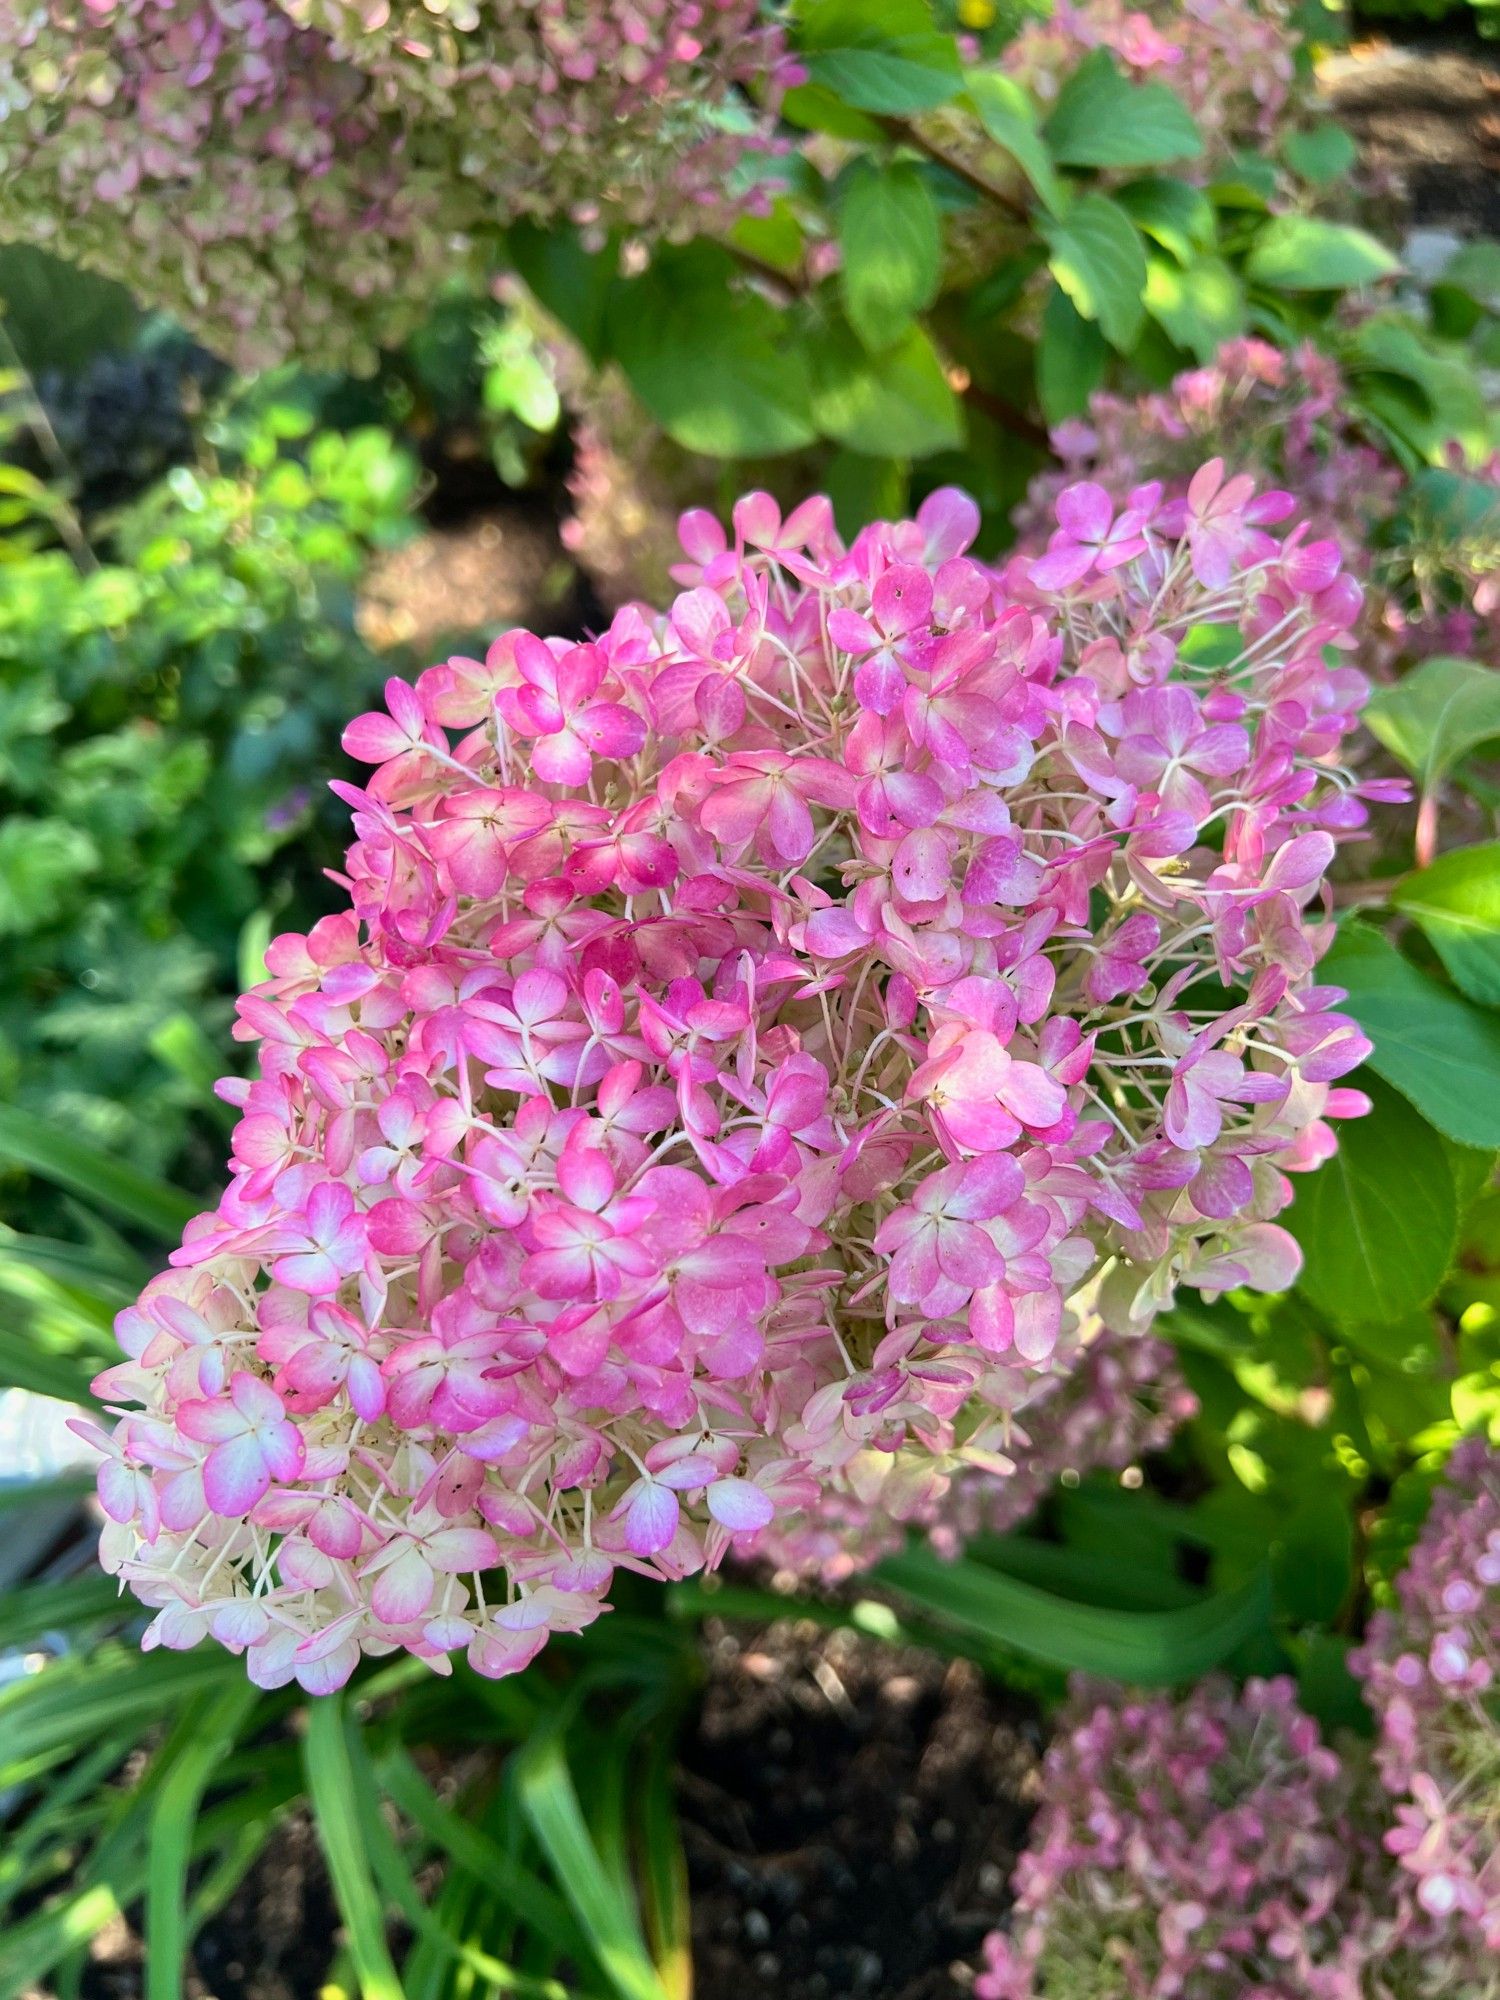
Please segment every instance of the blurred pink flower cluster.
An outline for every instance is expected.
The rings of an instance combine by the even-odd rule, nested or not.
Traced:
[[[1367,686],[1339,657],[1360,610],[1335,546],[1283,524],[1293,504],[1210,462],[1176,501],[1143,487],[1120,515],[1088,484],[1062,494],[1048,555],[997,574],[968,556],[979,512],[951,489],[843,546],[821,497],[784,518],[767,494],[682,520],[681,592],[663,615],[628,606],[584,644],[515,633],[403,683],[344,736],[368,782],[338,788],[354,812],[345,913],[271,946],[268,981],[241,1000],[241,1034],[261,1043],[259,1079],[221,1087],[240,1108],[230,1188],[119,1325],[127,1357],[98,1386],[121,1412],[105,1482],[106,1562],[158,1611],[150,1642],[242,1648],[261,1684],[339,1685],[362,1653],[467,1654],[481,1673],[504,1674],[602,1610],[617,1566],[669,1580],[768,1545],[821,1562],[817,1510],[831,1492],[862,1499],[872,1464],[917,1488],[1020,1464],[1024,1377],[1078,1335],[1143,1332],[1178,1288],[1285,1287],[1299,1267],[1295,1242],[1272,1220],[1365,1100],[1338,1083],[1369,1047],[1314,968],[1329,933],[1313,909],[1336,844],[1361,830],[1368,796],[1340,755]],[[1182,642],[1208,624],[1231,640],[1209,667]]]
[[[437,286],[463,265],[471,239],[523,215],[593,220],[602,210],[652,230],[742,201],[729,185],[742,157],[760,143],[770,119],[740,89],[753,81],[770,102],[789,73],[778,29],[757,23],[755,0],[490,0],[482,30],[472,10],[359,12],[336,1],[282,7],[277,0],[0,0],[0,237],[35,243],[120,279],[244,367],[267,366],[293,353],[332,363],[358,363],[419,320]]]
[[[1472,547],[1419,517],[1406,523],[1394,549],[1382,554],[1378,539],[1401,507],[1412,508],[1414,491],[1402,466],[1362,425],[1339,363],[1307,343],[1285,352],[1253,337],[1226,342],[1211,365],[1183,372],[1165,390],[1128,398],[1101,391],[1091,399],[1087,418],[1059,424],[1052,439],[1060,464],[1038,474],[1015,518],[1023,550],[1043,545],[1061,489],[1082,478],[1097,479],[1120,497],[1142,479],[1161,479],[1169,493],[1180,493],[1205,454],[1212,453],[1295,492],[1318,534],[1332,537],[1366,589],[1361,656],[1374,671],[1440,651],[1500,660],[1500,593],[1493,521]],[[1499,459],[1471,474],[1500,498]]]
[[[1183,1697],[1083,1696],[1064,1719],[1042,1766],[1042,1806],[1015,1876],[1016,1906],[1010,1932],[991,1934],[975,1989],[977,2000],[1492,2000],[1500,1990],[1500,1964],[1477,1938],[1444,1926],[1413,1902],[1380,1842],[1383,1796],[1359,1745],[1343,1757],[1323,1742],[1316,1723],[1299,1709],[1291,1681],[1250,1682],[1241,1693],[1214,1681]]]
[[[1385,1843],[1414,1881],[1416,1900],[1433,1919],[1473,1933],[1490,1953],[1500,1953],[1500,1454],[1478,1438],[1465,1441],[1454,1454],[1424,1529],[1397,1583],[1398,1608],[1379,1612],[1353,1665],[1378,1724],[1377,1762],[1381,1777],[1396,1800],[1396,1824]]]
[[[1096,48],[1109,49],[1129,74],[1168,84],[1186,103],[1205,137],[1205,164],[1217,163],[1237,146],[1269,143],[1277,131],[1295,83],[1298,36],[1284,0],[1183,0],[1182,5],[1133,7],[1125,0],[1056,0],[1045,17],[1029,19],[1001,53],[1002,67],[1046,103],[1055,98],[1080,61]]]

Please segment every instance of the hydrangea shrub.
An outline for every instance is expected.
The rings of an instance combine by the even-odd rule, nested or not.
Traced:
[[[1369,1046],[1318,976],[1320,884],[1372,795],[1341,754],[1367,686],[1342,657],[1361,602],[1333,544],[1286,525],[1293,502],[1209,462],[1176,500],[1143,486],[1120,512],[1091,484],[1064,492],[1048,553],[997,573],[969,556],[978,510],[951,489],[844,545],[821,498],[784,517],[764,494],[682,521],[681,593],[663,614],[631,606],[583,645],[517,633],[402,682],[344,735],[371,777],[352,789],[347,911],[271,946],[268,980],[240,1001],[241,1035],[260,1043],[260,1077],[221,1088],[240,1109],[230,1187],[118,1326],[127,1358],[97,1385],[120,1415],[103,1476],[106,1562],[158,1611],[149,1642],[241,1648],[258,1683],[336,1687],[365,1652],[407,1651],[501,1675],[601,1612],[617,1567],[668,1580],[758,1549],[826,1566],[828,1508],[845,1531],[904,1491],[918,1515],[956,1479],[1024,1466],[1026,1379],[1101,1330],[1140,1335],[1178,1288],[1285,1287],[1299,1252],[1274,1218],[1366,1099],[1339,1084]],[[1198,664],[1205,627],[1230,641]]]

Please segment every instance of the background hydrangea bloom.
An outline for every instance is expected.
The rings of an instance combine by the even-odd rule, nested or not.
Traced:
[[[1333,1748],[1297,1704],[1294,1684],[1283,1680],[1252,1681],[1241,1691],[1210,1681],[1180,1699],[1079,1692],[1047,1754],[1039,1782],[1043,1802],[1015,1876],[1016,1908],[1010,1931],[990,1935],[976,2000],[1439,2000],[1491,2000],[1500,1990],[1500,1967],[1476,1934],[1455,1936],[1414,1903],[1380,1839],[1383,1797],[1360,1745]]]
[[[1476,1437],[1455,1450],[1423,1531],[1397,1582],[1398,1607],[1378,1613],[1353,1664],[1379,1724],[1377,1759],[1381,1777],[1397,1802],[1388,1846],[1412,1879],[1421,1908],[1444,1928],[1473,1932],[1490,1952],[1500,1951],[1500,1455]]]
[[[766,128],[740,86],[755,80],[773,96],[786,72],[778,30],[757,25],[754,0],[589,0],[494,0],[479,14],[383,8],[365,13],[338,3],[284,8],[273,0],[0,0],[0,237],[37,243],[125,282],[245,368],[273,364],[292,352],[327,363],[358,362],[418,324],[435,289],[463,266],[474,239],[521,216],[594,220],[602,213],[654,231],[742,200],[728,185],[737,162]]]
[[[242,1000],[240,1033],[261,1043],[261,1076],[221,1088],[241,1109],[230,1187],[119,1326],[127,1358],[97,1385],[117,1408],[104,1557],[158,1611],[151,1642],[242,1647],[258,1682],[337,1686],[364,1652],[405,1648],[441,1667],[455,1648],[495,1675],[599,1615],[618,1566],[666,1580],[795,1539],[836,1494],[850,1516],[1024,1462],[1026,1378],[1106,1328],[1139,1335],[1178,1287],[1286,1286],[1299,1253],[1273,1218],[1365,1099],[1339,1084],[1369,1046],[1316,975],[1322,874],[1365,810],[1340,750],[1367,688],[1337,657],[1360,606],[1332,551],[1271,531],[1292,505],[1211,463],[1177,502],[1144,488],[1101,536],[1094,493],[1069,494],[1054,539],[1069,581],[1049,592],[1018,562],[999,575],[967,556],[978,510],[953,490],[843,546],[822,498],[784,518],[767,494],[682,520],[681,593],[663,615],[628,607],[584,645],[508,632],[481,659],[451,658],[349,725],[344,744],[372,773],[350,803],[349,911],[272,944],[268,981]],[[1183,635],[1210,620],[1235,629],[1234,656],[1207,670],[1178,657]]]

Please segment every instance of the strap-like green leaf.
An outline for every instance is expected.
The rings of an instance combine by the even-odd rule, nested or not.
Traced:
[[[1131,1613],[1074,1602],[968,1560],[944,1561],[927,1549],[912,1549],[881,1564],[876,1579],[938,1621],[1066,1670],[1079,1670],[1140,1685],[1167,1686],[1195,1678],[1219,1664],[1248,1637],[1267,1628],[1270,1617],[1269,1575],[1264,1573],[1237,1590],[1176,1611]]]
[[[165,1239],[175,1241],[202,1205],[179,1190],[117,1160],[15,1106],[0,1106],[0,1156],[108,1209]]]

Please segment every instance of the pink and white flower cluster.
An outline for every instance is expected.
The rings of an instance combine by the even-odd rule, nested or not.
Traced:
[[[269,365],[292,355],[356,364],[412,327],[476,242],[519,216],[594,220],[602,212],[653,232],[742,202],[730,185],[742,156],[761,142],[787,67],[779,29],[758,22],[755,0],[486,0],[483,27],[474,9],[355,9],[335,1],[282,6],[277,0],[0,0],[0,238],[36,243],[121,280],[245,368]],[[753,82],[767,102],[757,109],[744,91]]]
[[[975,1989],[977,2000],[1493,2000],[1500,1991],[1500,1960],[1474,1936],[1453,1935],[1413,1903],[1379,1839],[1384,1798],[1359,1745],[1342,1756],[1322,1740],[1316,1722],[1299,1709],[1291,1681],[1250,1682],[1242,1692],[1212,1681],[1183,1698],[1082,1694],[1063,1719],[1040,1774],[1042,1806],[1015,1876],[1016,1903],[1010,1931],[991,1934]]]
[[[1028,19],[1001,54],[1005,71],[1034,90],[1044,103],[1055,98],[1080,61],[1098,47],[1109,50],[1129,75],[1168,84],[1184,100],[1205,136],[1205,159],[1217,162],[1236,146],[1267,143],[1275,136],[1295,86],[1298,37],[1284,0],[1182,0],[1182,4],[1133,7],[1125,0],[1056,0],[1044,17]]]
[[[1413,1880],[1417,1902],[1438,1925],[1474,1936],[1491,1954],[1500,1954],[1500,1454],[1477,1437],[1466,1441],[1455,1452],[1422,1534],[1397,1582],[1398,1607],[1378,1612],[1353,1665],[1378,1723],[1377,1761],[1382,1780],[1398,1802],[1386,1845]]]
[[[271,946],[268,981],[241,1000],[241,1035],[261,1043],[260,1077],[220,1087],[241,1108],[230,1187],[119,1326],[127,1357],[98,1386],[121,1413],[104,1482],[107,1563],[158,1611],[150,1641],[243,1648],[256,1681],[336,1687],[365,1652],[468,1657],[498,1675],[600,1614],[616,1567],[672,1580],[796,1532],[831,1492],[862,1501],[874,1467],[933,1491],[975,1469],[1002,1478],[1025,1455],[1017,1386],[1075,1337],[1143,1332],[1178,1287],[1286,1286],[1299,1253],[1273,1218],[1365,1099],[1340,1083],[1368,1046],[1317,975],[1319,887],[1338,843],[1359,832],[1367,794],[1341,759],[1366,683],[1338,657],[1360,608],[1333,544],[1273,530],[1293,504],[1209,463],[1178,502],[1143,487],[1117,517],[1095,487],[1064,494],[1049,555],[998,575],[969,556],[978,509],[953,490],[844,546],[821,497],[784,518],[766,494],[682,520],[681,593],[662,615],[629,606],[587,644],[506,633],[482,660],[451,658],[349,725],[344,744],[371,774],[352,788],[347,911]],[[1234,637],[1205,668],[1186,641],[1208,624]]]

